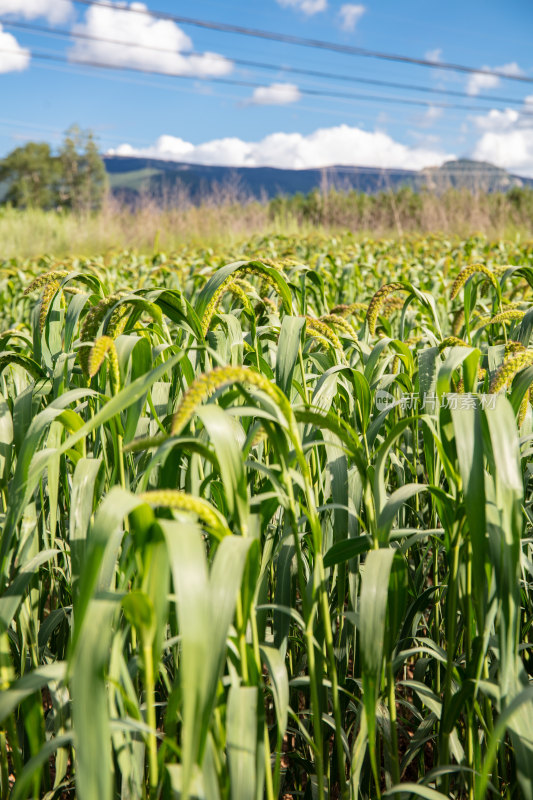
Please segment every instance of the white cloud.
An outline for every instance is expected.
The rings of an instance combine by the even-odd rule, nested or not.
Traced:
[[[327,0],[277,0],[282,7],[289,7],[297,9],[310,16],[325,10],[327,7]]]
[[[474,122],[479,129],[485,131],[504,131],[508,130],[516,125],[520,118],[520,113],[515,109],[507,108],[503,110],[493,109],[487,114],[483,116],[474,117]]]
[[[103,6],[92,6],[87,11],[84,23],[73,26],[73,32],[125,43],[119,44],[102,41],[79,39],[69,53],[70,60],[87,61],[97,61],[107,64],[144,70],[198,77],[208,77],[224,75],[232,70],[233,65],[231,61],[215,53],[185,54],[192,49],[192,40],[171,20],[160,20],[151,16],[143,3],[132,2],[130,8],[147,13],[129,13],[127,3],[120,2]],[[131,46],[132,42],[140,46]]]
[[[515,173],[528,177],[533,177],[533,96],[525,97],[522,113],[518,110],[509,108],[502,110],[493,109],[487,115],[475,117],[474,121],[477,127],[483,133],[475,145],[472,154],[473,158],[489,162]]]
[[[343,4],[339,11],[339,18],[341,27],[344,31],[353,32],[359,20],[365,12],[366,10],[365,6],[360,4]]]
[[[3,30],[1,23],[0,25],[0,73],[5,73],[13,71],[21,71],[27,68],[30,62],[30,52],[19,44],[13,35]]]
[[[345,124],[330,128],[322,128],[308,135],[282,132],[271,134],[256,142],[247,142],[235,137],[215,140],[196,145],[170,135],[161,136],[151,148],[135,149],[126,143],[108,153],[118,155],[136,155],[192,163],[240,167],[268,166],[286,168],[317,168],[334,165],[347,165],[386,168],[401,168],[418,169],[429,166],[435,166],[456,157],[436,148],[412,147],[399,143],[382,131],[369,132]]]
[[[473,158],[478,160],[487,161],[521,175],[528,177],[533,177],[533,129],[517,129],[508,131],[492,132],[486,132],[477,143],[473,152]]]
[[[250,103],[258,105],[287,105],[298,101],[302,97],[297,85],[288,83],[273,83],[267,87],[259,87],[254,90]]]
[[[497,76],[489,74],[475,73],[470,76],[468,80],[466,89],[468,94],[474,96],[480,93],[481,90],[495,88],[500,85],[501,79]],[[515,61],[504,65],[493,68],[495,71],[502,72],[508,75],[513,76],[521,75],[524,73]],[[492,69],[486,65],[482,67],[483,71]]]
[[[480,93],[481,90],[495,88],[500,85],[500,80],[497,76],[486,74],[477,73],[471,75],[468,80],[466,89],[468,94],[474,96]],[[488,69],[488,67],[484,67],[484,69]]]
[[[70,17],[72,12],[72,3],[68,0],[0,0],[0,14],[12,14],[29,19],[41,17],[48,19],[50,23],[54,24],[64,21]]]

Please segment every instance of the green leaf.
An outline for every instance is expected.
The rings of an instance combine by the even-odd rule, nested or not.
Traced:
[[[258,694],[257,687],[245,686],[232,686],[229,691],[226,715],[227,739],[227,754],[229,767],[231,800],[257,800],[257,796],[262,797],[262,786],[258,786],[257,764],[258,730],[258,718],[257,714]]]
[[[283,318],[278,342],[276,362],[276,383],[287,396],[290,400],[291,394],[291,388],[294,369],[297,362],[299,349],[301,345],[302,333],[305,328],[305,317],[295,317],[287,315]]]

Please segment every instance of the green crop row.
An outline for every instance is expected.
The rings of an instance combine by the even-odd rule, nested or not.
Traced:
[[[436,237],[377,242],[317,237],[254,240],[229,264],[224,255],[200,250],[149,258],[126,253],[94,259],[7,261],[0,268],[0,798],[231,800],[409,798],[533,798],[533,668],[532,407],[533,247],[517,244],[489,244],[478,236],[457,244]]]

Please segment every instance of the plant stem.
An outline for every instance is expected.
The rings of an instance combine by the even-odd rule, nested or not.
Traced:
[[[386,669],[388,696],[388,701],[391,731],[392,767],[392,777],[395,785],[399,784],[401,779],[400,768],[398,738],[397,721],[395,692],[393,666],[391,660],[387,660]]]
[[[150,729],[148,736],[149,778],[150,796],[150,800],[154,800],[157,796],[158,782],[158,762],[157,751],[155,697],[155,684],[154,680],[152,648],[150,642],[143,644],[143,655],[146,687],[145,691],[146,717],[147,724]]]
[[[452,547],[452,561],[448,581],[446,609],[447,613],[447,659],[444,692],[443,696],[440,735],[440,752],[439,765],[442,767],[447,765],[449,761],[449,741],[450,733],[442,728],[442,724],[445,719],[452,697],[452,683],[457,621],[457,581],[460,547],[460,536],[458,532]],[[447,795],[449,787],[449,776],[446,772],[442,780],[442,792]]]

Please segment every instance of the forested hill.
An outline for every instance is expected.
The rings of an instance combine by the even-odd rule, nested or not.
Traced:
[[[270,198],[280,194],[291,195],[300,192],[305,194],[316,188],[323,189],[355,190],[367,193],[375,193],[405,186],[418,190],[425,188],[438,192],[453,187],[485,192],[504,191],[514,187],[527,186],[533,188],[533,179],[516,176],[490,164],[463,159],[448,162],[440,167],[418,171],[345,166],[335,166],[319,169],[284,169],[265,167],[230,167],[201,165],[139,157],[105,156],[104,160],[114,194],[125,200],[133,202],[144,195],[167,201],[184,192],[194,200],[199,200],[215,192],[225,192],[239,199],[247,197]]]

